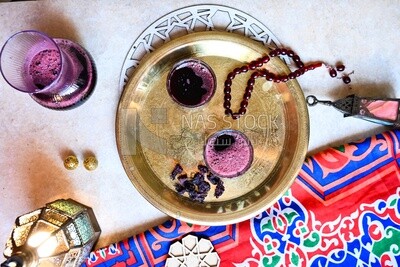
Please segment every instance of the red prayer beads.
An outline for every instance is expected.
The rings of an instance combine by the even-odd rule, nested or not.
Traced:
[[[238,119],[240,116],[245,114],[247,110],[256,79],[260,78],[264,78],[268,81],[272,81],[276,83],[285,82],[298,77],[302,75],[306,72],[320,67],[325,64],[322,62],[318,62],[307,65],[304,64],[298,55],[291,50],[283,48],[277,48],[269,52],[269,54],[240,67],[235,69],[227,75],[227,78],[224,84],[224,101],[223,105],[225,110],[225,114],[232,117],[234,119]],[[253,71],[247,83],[238,112],[233,112],[231,108],[231,98],[232,100],[231,92],[232,80],[239,74],[248,72],[249,70]],[[281,75],[270,72],[266,69],[258,69],[271,60],[269,59],[282,55],[286,55],[292,59],[298,68],[286,75]],[[329,73],[331,77],[336,77],[338,71],[343,71],[346,67],[341,64],[336,67],[337,71],[333,68],[329,67]],[[350,83],[350,78],[345,75],[342,79],[345,84]]]

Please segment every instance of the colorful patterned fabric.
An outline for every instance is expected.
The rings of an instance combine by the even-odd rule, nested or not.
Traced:
[[[254,218],[234,225],[212,227],[192,225],[178,220],[170,220],[159,226],[127,239],[91,253],[83,267],[130,266],[164,266],[170,244],[189,233],[211,240],[221,259],[221,266],[311,266],[320,267],[343,266],[400,266],[400,171],[399,167],[400,155],[400,131],[389,131],[361,141],[334,148],[330,148],[305,160],[297,179],[289,191],[275,204]]]

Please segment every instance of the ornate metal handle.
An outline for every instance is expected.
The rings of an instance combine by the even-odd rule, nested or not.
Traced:
[[[318,100],[314,95],[310,95],[306,97],[306,101],[309,107],[310,106],[315,106],[317,104],[321,104],[329,106],[330,106],[334,103],[332,101],[320,100]]]

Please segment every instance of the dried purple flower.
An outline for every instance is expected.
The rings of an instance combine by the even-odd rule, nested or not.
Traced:
[[[218,198],[222,195],[225,190],[225,188],[221,179],[220,181],[217,185],[215,189],[214,195],[217,199]]]
[[[196,172],[193,177],[192,181],[195,185],[199,185],[203,180],[204,182],[204,175],[202,173],[198,172]]]
[[[195,189],[195,186],[192,181],[188,180],[186,180],[183,184],[183,185],[188,192],[195,191],[196,187]]]
[[[198,165],[198,170],[203,174],[204,174],[208,172],[208,168],[204,165],[200,165],[202,164]]]
[[[194,201],[196,201],[202,203],[204,202],[206,195],[207,194],[203,194],[196,191],[192,191],[190,192],[189,193],[189,198]]]
[[[197,202],[203,203],[208,194],[211,189],[210,183],[216,186],[214,194],[215,197],[218,198],[222,195],[225,190],[225,188],[221,179],[221,178],[210,172],[206,166],[199,164],[198,167],[198,172],[194,173],[193,177],[188,177],[187,173],[182,173],[183,169],[180,164],[176,164],[173,171],[171,173],[171,180],[177,179],[179,182],[174,184],[175,189],[178,194],[183,195],[186,191],[188,194],[190,199]],[[205,173],[207,178],[209,182],[205,181]]]
[[[211,187],[209,183],[205,181],[202,181],[198,186],[198,192],[202,193],[206,193],[207,194],[210,190]]]
[[[185,182],[186,180],[187,182],[188,178],[187,174],[183,174],[179,175],[177,179],[179,183],[183,185]]]
[[[177,164],[176,164],[173,170],[170,175],[170,177],[173,181],[175,179],[178,174],[182,173],[183,169],[179,163]]]
[[[184,186],[178,183],[177,182],[174,186],[176,191],[179,195],[183,195],[184,194],[186,190]]]
[[[208,172],[207,179],[212,183],[210,184],[216,185],[221,181],[220,177],[219,177],[214,174],[210,172],[209,174]]]

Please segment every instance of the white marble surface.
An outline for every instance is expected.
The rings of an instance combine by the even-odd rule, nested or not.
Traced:
[[[62,112],[49,110],[38,105],[27,95],[14,91],[0,76],[0,221],[0,245],[6,241],[16,217],[58,198],[72,198],[93,207],[102,229],[102,234],[97,246],[103,246],[135,234],[164,221],[167,217],[148,203],[131,184],[124,171],[117,152],[114,130],[116,110],[120,95],[118,85],[122,63],[132,43],[151,23],[167,13],[183,7],[204,2],[191,0],[146,1],[58,0],[54,1],[39,1],[0,3],[0,40],[1,46],[13,33],[26,29],[37,29],[53,36],[77,41],[91,53],[97,65],[98,83],[94,93],[86,103],[77,109]],[[227,5],[252,15],[268,27],[281,43],[297,51],[305,61],[322,60],[332,64],[340,60],[353,71],[351,88],[328,76],[325,69],[315,71],[298,79],[306,95],[314,94],[321,98],[334,99],[355,93],[366,96],[385,97],[400,97],[399,45],[400,41],[400,6],[398,1],[374,1],[370,0],[348,1],[285,1],[279,0],[257,1],[220,1],[210,0],[206,3]],[[344,119],[340,113],[329,107],[320,106],[310,109],[310,153],[315,153],[330,145],[336,145],[386,130],[374,124],[351,118]],[[94,153],[99,161],[99,168],[93,172],[86,171],[82,165],[75,171],[68,171],[63,168],[63,158],[71,152],[75,153],[82,162],[85,154]]]

